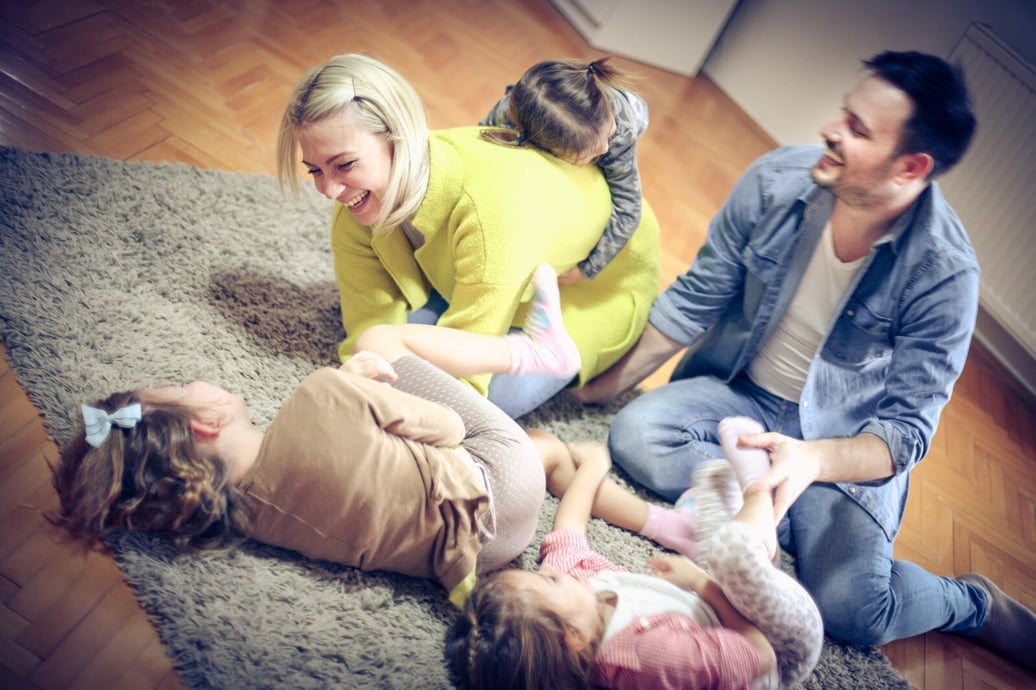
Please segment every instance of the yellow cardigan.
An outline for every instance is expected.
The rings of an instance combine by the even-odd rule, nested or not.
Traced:
[[[596,244],[609,218],[612,199],[597,165],[575,166],[534,148],[512,148],[485,141],[480,136],[481,127],[464,127],[430,133],[430,178],[425,200],[411,223],[425,237],[425,244],[415,251],[400,228],[373,238],[368,227],[359,225],[342,205],[336,202],[332,222],[332,247],[346,337],[338,349],[342,360],[351,355],[357,336],[374,323],[406,323],[407,313],[425,305],[433,288],[450,304],[437,324],[474,332],[501,336],[512,326],[521,327],[530,295],[529,278],[538,265],[547,261],[560,274],[585,258]],[[660,283],[659,228],[654,214],[645,202],[640,225],[623,250],[594,280],[560,288],[564,321],[581,354],[580,385],[607,369],[633,345],[644,327]],[[485,396],[489,375],[466,380]]]

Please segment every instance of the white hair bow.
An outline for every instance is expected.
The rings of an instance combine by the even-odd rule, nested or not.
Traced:
[[[110,414],[101,409],[90,407],[85,404],[81,405],[84,420],[87,443],[96,448],[100,447],[108,437],[113,423],[123,428],[132,428],[141,420],[142,416],[141,404],[138,402],[121,408]]]

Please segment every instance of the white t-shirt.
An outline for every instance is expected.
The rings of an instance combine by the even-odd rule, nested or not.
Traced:
[[[784,317],[749,364],[748,374],[752,381],[765,390],[786,400],[798,402],[812,362],[821,343],[829,330],[835,310],[866,257],[847,263],[839,260],[834,251],[831,226],[828,222]]]
[[[720,625],[714,610],[694,592],[682,589],[661,578],[649,575],[621,572],[603,572],[589,579],[592,589],[596,592],[613,592],[616,596],[615,608],[601,640],[602,647],[614,633],[625,628],[638,618],[663,613],[675,612],[688,616],[703,627],[714,627]]]
[[[637,618],[672,612],[686,615],[704,628],[722,626],[714,610],[695,592],[682,589],[659,577],[634,573],[608,571],[588,579],[594,593],[611,592],[616,596],[615,608],[602,637],[601,646],[605,645],[612,635],[634,623]],[[778,690],[780,682],[779,670],[776,666],[768,674],[754,678],[749,690]]]

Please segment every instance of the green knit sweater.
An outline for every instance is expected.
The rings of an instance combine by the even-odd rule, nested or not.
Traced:
[[[581,261],[596,244],[610,216],[611,200],[605,180],[596,165],[575,166],[537,149],[507,147],[482,140],[479,126],[431,132],[429,141],[430,177],[425,200],[411,223],[425,238],[424,245],[415,251],[400,228],[375,237],[336,201],[332,223],[332,247],[346,335],[338,350],[343,360],[352,353],[357,336],[373,324],[406,322],[407,312],[424,306],[433,288],[450,304],[438,324],[473,332],[498,335],[524,323],[525,307],[531,295],[529,280],[536,267],[547,261],[559,274]],[[583,358],[578,383],[583,384],[616,362],[636,341],[644,327],[660,282],[658,222],[646,203],[640,225],[622,252],[593,280],[561,288],[564,321]],[[489,375],[467,380],[485,396]]]

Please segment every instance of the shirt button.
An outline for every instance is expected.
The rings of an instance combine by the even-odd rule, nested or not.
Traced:
[[[852,309],[848,309],[846,312],[847,316],[851,317],[854,316],[855,312],[856,311]]]
[[[849,494],[854,495],[858,492],[855,486],[850,486],[848,489]]]
[[[650,624],[649,619],[645,617],[640,617],[638,620],[639,625],[644,629],[650,629]]]
[[[800,403],[803,408],[808,408],[809,404],[807,400],[802,400],[801,403]]]

